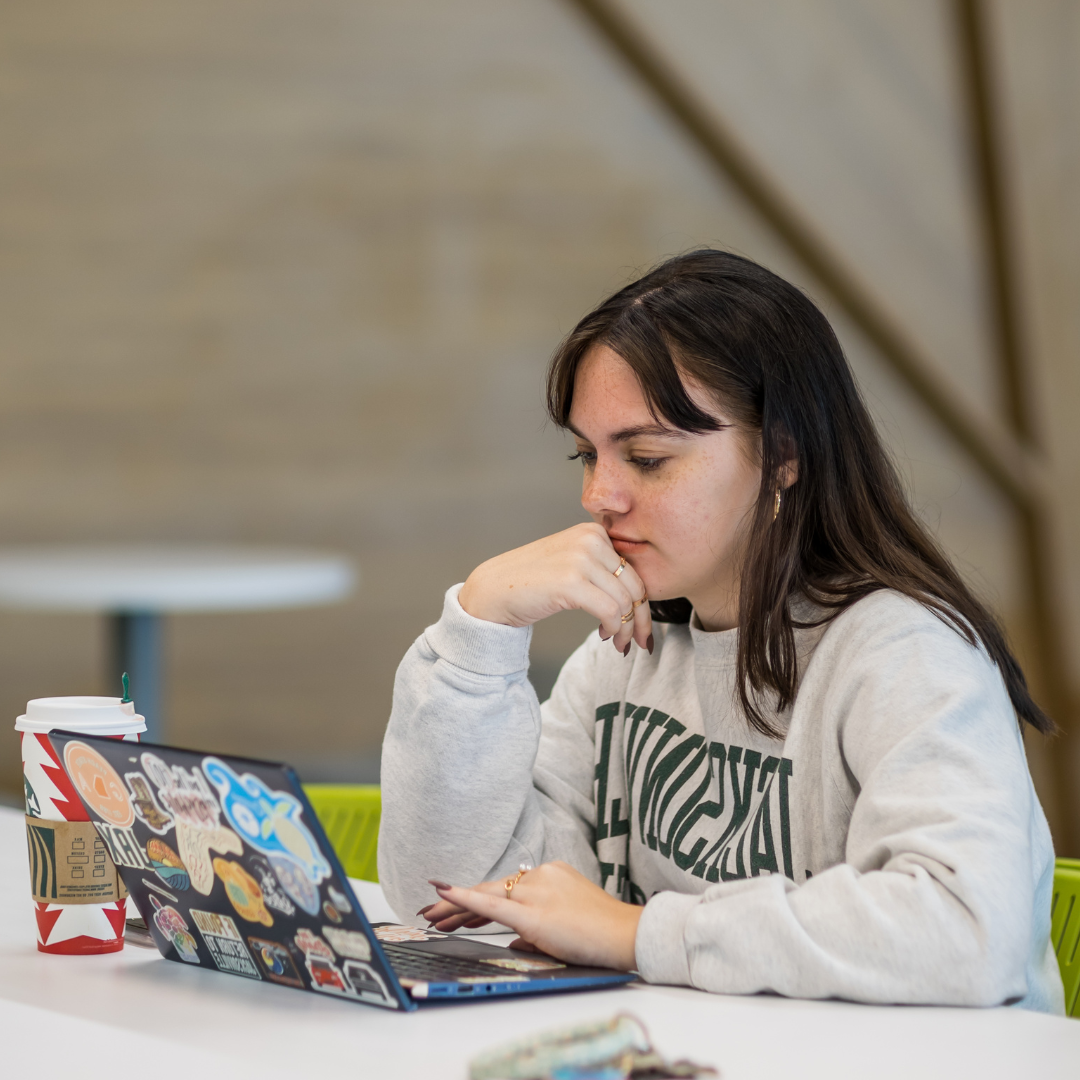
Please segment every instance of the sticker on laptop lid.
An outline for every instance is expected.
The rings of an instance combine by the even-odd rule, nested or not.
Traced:
[[[276,877],[287,894],[299,907],[310,915],[318,915],[320,910],[318,889],[305,877],[300,867],[290,858],[278,855],[271,855],[268,859]]]
[[[210,850],[223,854],[243,855],[243,843],[233,830],[224,826],[209,828],[195,826],[184,820],[178,820],[176,826],[176,838],[180,859],[189,871],[192,887],[203,896],[209,896],[213,889],[215,878]]]
[[[178,890],[187,890],[191,883],[189,872],[177,853],[161,839],[151,838],[146,845],[146,853],[152,864],[156,875],[165,885]]]
[[[261,980],[261,975],[234,922],[230,917],[211,912],[191,909],[190,914],[205,942],[215,964],[221,971]]]
[[[288,917],[295,916],[296,906],[284,891],[269,862],[263,855],[250,854],[247,859],[248,868],[258,882],[263,894],[264,901],[268,907]]]
[[[360,932],[333,926],[323,926],[322,931],[326,939],[337,953],[342,956],[367,961],[371,959],[371,946],[367,936]]]
[[[153,865],[146,855],[133,829],[119,827],[96,821],[95,825],[99,836],[108,849],[109,855],[116,866],[149,871],[153,871]]]
[[[345,894],[336,888],[332,884],[327,887],[327,893],[329,900],[338,911],[344,914],[348,914],[352,912],[352,906]]]
[[[247,941],[251,954],[266,980],[293,987],[303,989],[305,984],[288,949],[280,943],[257,937],[248,937]]]
[[[139,772],[125,773],[124,778],[131,793],[131,801],[135,814],[152,831],[160,835],[167,833],[173,824],[172,816],[163,811],[156,801],[149,781],[143,773]]]
[[[64,761],[67,771],[76,790],[92,811],[106,823],[118,828],[126,828],[133,823],[135,815],[128,792],[114,768],[97,750],[82,742],[70,741],[64,748]]]
[[[294,936],[294,944],[306,955],[314,955],[329,960],[336,959],[334,952],[324,940],[306,927],[302,927]]]
[[[389,992],[382,975],[369,964],[355,959],[347,959],[342,963],[341,968],[345,980],[354,993],[363,1001],[373,1004],[386,1005],[397,1008],[397,1001]]]
[[[302,818],[302,806],[294,796],[286,792],[272,790],[256,775],[249,773],[239,776],[225,763],[213,756],[203,760],[203,771],[218,791],[223,811],[234,829],[254,848],[267,856],[289,858],[297,864],[310,883],[317,885],[331,875],[331,870]]]
[[[157,787],[160,803],[176,820],[178,826],[182,822],[194,827],[205,829],[216,829],[220,824],[220,812],[216,798],[197,768],[186,769],[178,765],[169,766],[165,761],[147,750],[141,756],[141,763],[146,774]]]
[[[227,897],[239,916],[249,922],[257,922],[267,926],[273,926],[273,918],[265,906],[263,894],[257,882],[238,863],[221,858],[215,858],[212,865],[215,872],[224,883]]]
[[[154,909],[153,921],[159,932],[172,943],[180,959],[188,963],[200,963],[196,941],[189,932],[188,923],[175,908],[161,903],[155,894],[150,893],[149,898]]]

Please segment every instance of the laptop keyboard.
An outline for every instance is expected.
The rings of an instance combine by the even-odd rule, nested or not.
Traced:
[[[382,942],[382,949],[399,978],[410,978],[430,982],[451,982],[462,977],[483,977],[494,978],[503,973],[494,966],[480,962],[439,954],[418,952],[400,944]]]

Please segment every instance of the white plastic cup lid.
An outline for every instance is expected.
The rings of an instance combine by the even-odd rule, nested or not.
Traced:
[[[70,696],[33,699],[28,702],[26,713],[16,719],[15,730],[25,732],[47,733],[53,730],[68,730],[84,734],[99,735],[124,735],[140,733],[146,731],[145,718],[136,713],[133,702],[124,702],[118,697]]]

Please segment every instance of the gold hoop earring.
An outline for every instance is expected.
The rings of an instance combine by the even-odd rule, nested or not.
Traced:
[[[775,521],[779,513],[781,505],[781,487],[778,483],[775,494],[774,511],[772,520]]]

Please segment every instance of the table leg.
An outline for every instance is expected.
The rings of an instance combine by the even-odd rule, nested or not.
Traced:
[[[164,732],[161,685],[162,615],[148,612],[118,612],[109,616],[112,649],[110,694],[121,695],[121,674],[125,671],[129,674],[130,690],[137,711],[145,717],[147,728],[142,740],[153,742],[162,742]]]

